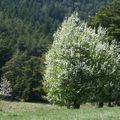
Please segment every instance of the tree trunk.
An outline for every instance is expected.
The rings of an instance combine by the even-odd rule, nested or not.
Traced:
[[[73,108],[75,109],[79,109],[80,107],[80,102],[78,102],[77,100],[75,101],[74,102]]]
[[[99,101],[98,106],[100,108],[102,108],[104,105],[103,101]]]
[[[108,107],[112,107],[112,102],[110,100],[108,103]]]
[[[105,97],[103,88],[102,86],[99,90],[99,97],[98,101],[99,99],[98,103],[98,107],[101,108],[104,106],[104,95]]]
[[[70,106],[72,105],[68,104],[66,105],[67,109],[70,109],[72,107]]]
[[[112,107],[112,90],[109,82],[109,96],[108,103],[108,107]]]
[[[109,94],[108,107],[112,107],[112,101],[111,94],[111,90],[109,91],[110,93]]]

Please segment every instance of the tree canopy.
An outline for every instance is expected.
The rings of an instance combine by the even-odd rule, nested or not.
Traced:
[[[94,100],[99,102],[99,104],[100,108],[102,103],[106,101],[110,101],[111,98],[107,99],[108,94],[112,95],[111,94],[112,91],[108,91],[110,88],[112,83],[116,88],[116,82],[119,78],[119,64],[120,60],[119,51],[118,45],[114,42],[110,45],[109,44],[105,37],[106,30],[101,27],[98,28],[98,31],[96,35],[96,30],[89,27],[88,28],[86,23],[80,21],[78,17],[74,12],[72,16],[65,20],[61,26],[58,30],[54,35],[54,40],[53,44],[50,49],[46,55],[46,63],[45,80],[44,84],[47,91],[48,92],[47,97],[49,101],[55,103],[63,105],[65,105],[68,107],[79,108],[80,104],[83,102]]]

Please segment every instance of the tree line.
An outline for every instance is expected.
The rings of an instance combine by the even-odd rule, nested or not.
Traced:
[[[43,97],[47,91],[43,89],[43,85],[44,63],[45,59],[44,55],[49,49],[53,40],[54,40],[52,35],[56,30],[63,20],[65,16],[69,16],[74,10],[78,11],[79,15],[82,20],[87,20],[90,16],[95,15],[95,12],[102,6],[109,2],[109,0],[100,1],[98,0],[93,1],[89,0],[83,1],[79,0],[75,1],[71,0],[68,1],[64,0],[60,1],[46,0],[42,1],[36,0],[38,1],[28,0],[1,0],[0,3],[0,60],[0,76],[5,78],[11,82],[12,90],[12,94],[11,98],[14,100],[35,101],[39,101],[41,102],[44,100]],[[104,18],[104,17],[96,17],[101,13],[104,16],[104,14],[109,15],[109,9],[114,10],[110,13],[115,17],[111,17],[111,19],[115,19],[114,26],[110,31],[115,31],[116,28],[116,33],[111,37],[111,34],[107,35],[112,39],[111,40],[119,36],[118,30],[119,26],[118,21],[119,23],[119,7],[117,7],[115,2],[102,9],[108,9],[103,12],[99,12],[96,16],[90,19],[88,25],[92,26],[92,28],[96,27],[96,31],[99,25],[109,28],[107,27],[110,25],[106,26],[100,21],[104,21],[104,23],[108,24],[109,16]],[[97,27],[95,22],[97,18]],[[119,0],[117,4],[119,6]],[[113,8],[109,8],[110,5]],[[111,20],[111,25],[113,20]],[[117,14],[117,16],[114,15]],[[103,18],[103,20],[100,19]],[[118,28],[115,27],[118,26]]]

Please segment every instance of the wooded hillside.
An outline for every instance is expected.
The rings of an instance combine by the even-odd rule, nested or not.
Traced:
[[[63,20],[65,16],[69,16],[73,11],[78,11],[79,15],[82,20],[87,20],[91,15],[95,15],[95,14],[99,8],[111,1],[109,0],[55,0],[0,0],[0,77],[5,77],[10,81],[11,81],[13,91],[12,98],[17,100],[22,99],[28,101],[42,100],[41,96],[45,93],[42,90],[42,80],[44,57],[42,57],[53,40],[52,36],[53,34],[56,30]]]

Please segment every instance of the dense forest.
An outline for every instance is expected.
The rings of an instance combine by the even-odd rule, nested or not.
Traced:
[[[50,46],[53,41],[53,34],[64,19],[67,15],[68,16],[75,11],[77,11],[81,20],[87,21],[90,17],[96,15],[96,17],[91,19],[89,23],[92,27],[98,27],[99,25],[103,25],[103,27],[109,27],[109,23],[112,27],[108,28],[113,31],[119,23],[120,18],[119,8],[119,4],[111,3],[115,5],[108,5],[108,7],[103,7],[112,0],[54,0],[1,0],[0,3],[0,77],[5,78],[11,82],[12,88],[12,99],[30,101],[43,101],[42,96],[44,94],[42,83],[43,79],[44,63],[44,55]],[[104,22],[108,20],[111,20],[110,22],[105,22],[108,24],[101,23],[99,19],[99,15],[100,17],[102,13],[103,17],[103,21]],[[116,33],[115,33],[109,32],[109,35],[116,36],[116,34],[119,38],[119,32],[118,34],[119,29],[117,29]],[[112,17],[113,14],[118,16],[113,18],[115,22],[108,17],[105,17],[110,13]],[[96,14],[96,13],[102,6],[103,8]],[[97,19],[97,26],[94,21]],[[112,12],[108,11],[112,9]]]

